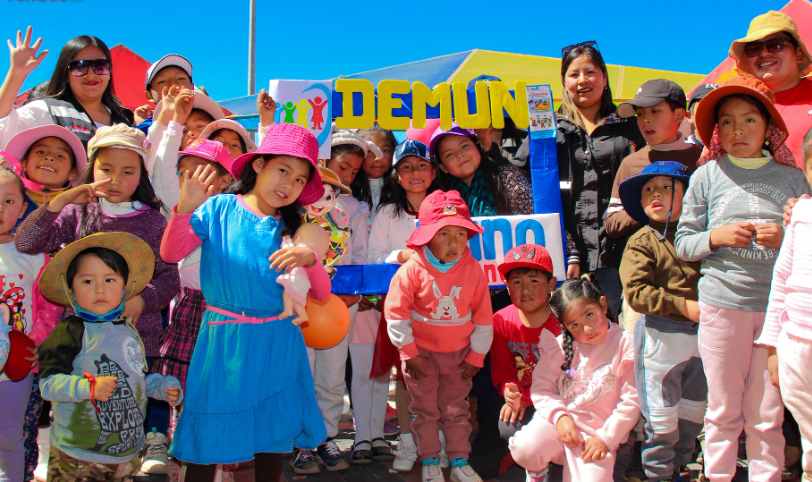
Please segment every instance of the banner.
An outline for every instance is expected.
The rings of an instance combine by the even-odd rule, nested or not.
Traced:
[[[307,128],[315,135],[319,145],[319,159],[330,159],[332,107],[333,102],[331,81],[283,80],[270,80],[268,94],[277,102],[277,108],[274,119],[276,123],[292,123]]]

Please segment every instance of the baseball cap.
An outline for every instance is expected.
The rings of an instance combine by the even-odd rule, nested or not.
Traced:
[[[433,164],[428,147],[422,142],[415,140],[407,139],[396,146],[394,154],[395,167],[404,157],[414,156],[425,160]]]
[[[651,107],[660,103],[666,100],[671,100],[684,107],[686,104],[686,97],[682,88],[677,84],[672,81],[664,79],[654,79],[646,82],[638,89],[633,99],[629,101],[622,103],[618,106],[618,114],[622,117],[627,118],[635,116],[637,107]]]
[[[475,136],[474,130],[461,128],[456,122],[452,122],[452,126],[449,130],[445,130],[439,125],[433,134],[432,134],[429,147],[429,153],[435,156],[439,156],[436,150],[440,141],[445,135],[468,136]]]
[[[148,91],[151,83],[155,76],[164,68],[172,66],[177,67],[185,71],[189,76],[191,81],[193,70],[191,62],[181,55],[175,54],[167,54],[149,67],[146,74],[146,80],[145,87]]]
[[[648,165],[638,174],[628,178],[619,184],[619,192],[624,209],[628,215],[638,222],[644,225],[648,224],[649,220],[640,201],[642,198],[642,188],[650,179],[661,176],[666,176],[681,182],[687,188],[690,177],[687,166],[675,161],[658,161]]]
[[[503,263],[498,266],[498,271],[502,280],[506,280],[509,272],[514,269],[521,268],[528,268],[540,270],[552,274],[554,270],[551,256],[544,246],[533,244],[523,244],[510,249],[505,255]]]
[[[689,99],[688,106],[689,110],[697,103],[705,97],[709,93],[719,87],[719,84],[715,84],[705,84],[697,86],[694,90]]]
[[[468,229],[468,239],[482,232],[482,228],[472,221],[469,209],[457,190],[452,190],[445,192],[437,190],[427,196],[421,204],[418,216],[419,225],[413,232],[407,242],[407,246],[412,249],[428,244],[438,231],[447,226],[456,226]]]

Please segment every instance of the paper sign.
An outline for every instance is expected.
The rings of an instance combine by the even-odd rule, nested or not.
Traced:
[[[552,92],[549,85],[527,86],[527,99],[530,121],[530,133],[531,139],[535,139],[555,137],[556,133],[556,127],[555,114],[553,110]]]
[[[329,160],[331,145],[332,97],[332,86],[330,81],[284,80],[270,80],[268,93],[277,103],[275,118],[275,123],[292,123],[307,128],[315,135],[319,145],[319,158]]]

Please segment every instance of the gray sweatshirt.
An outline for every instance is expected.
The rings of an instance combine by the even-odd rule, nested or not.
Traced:
[[[803,172],[796,168],[782,165],[772,160],[758,169],[747,169],[735,166],[725,154],[716,161],[710,161],[698,168],[692,176],[683,201],[683,209],[676,235],[675,244],[677,255],[687,262],[702,261],[701,278],[698,285],[700,301],[717,307],[752,312],[766,312],[773,268],[779,250],[752,243],[742,248],[723,246],[710,249],[710,234],[713,229],[729,223],[745,221],[755,224],[771,222],[781,224],[784,206],[788,199],[810,192]]]

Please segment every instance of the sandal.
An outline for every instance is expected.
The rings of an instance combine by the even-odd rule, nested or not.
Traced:
[[[364,465],[372,463],[373,455],[372,444],[368,441],[361,441],[354,444],[351,455],[351,463],[358,465]],[[363,448],[365,446],[369,447],[371,448]],[[362,446],[362,448],[357,447]]]
[[[384,439],[379,437],[373,439],[372,453],[372,457],[377,460],[389,460],[395,457],[392,450],[391,446],[388,441]],[[380,441],[384,443],[384,445],[374,445],[375,441]]]

